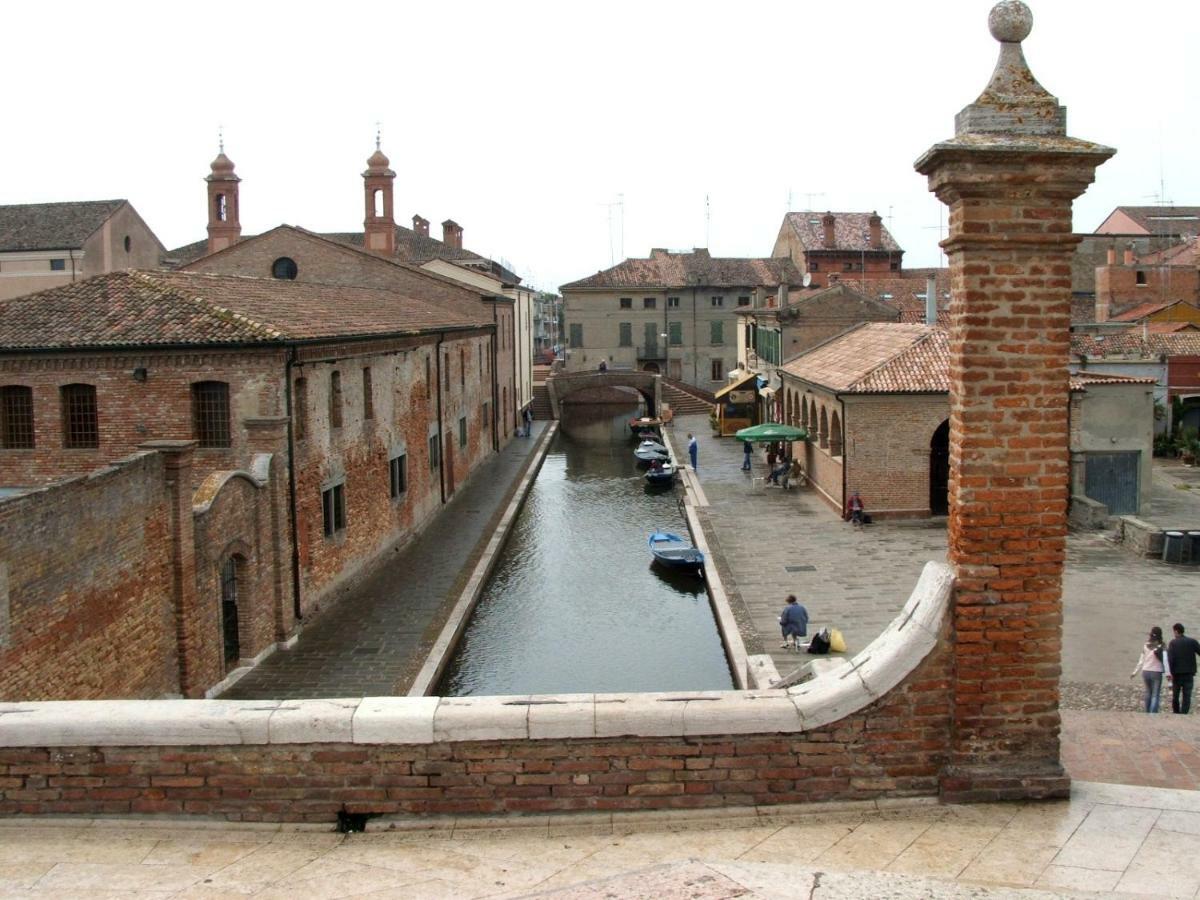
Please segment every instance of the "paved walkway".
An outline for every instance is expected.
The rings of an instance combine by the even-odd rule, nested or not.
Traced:
[[[398,553],[352,593],[308,623],[293,648],[276,652],[222,695],[224,699],[290,699],[402,695],[423,662],[447,614],[462,589],[522,473],[533,460],[533,452],[547,423],[534,421],[532,438],[514,438],[504,449],[483,464],[415,540]]]
[[[678,418],[670,433],[677,453],[683,454],[689,429],[700,439],[698,478],[710,504],[702,516],[749,653],[770,652],[783,675],[806,658],[779,649],[778,615],[787,593],[795,593],[808,608],[814,627],[832,623],[843,631],[851,655],[877,636],[901,609],[925,561],[946,559],[945,519],[879,522],[858,530],[844,521],[810,489],[752,488],[751,476],[764,477],[768,467],[757,453],[752,474],[743,473],[740,441],[712,437],[706,417]],[[1200,634],[1200,569],[1133,557],[1101,533],[1070,534],[1064,584],[1063,690],[1065,706],[1137,709],[1141,686],[1129,678],[1148,627],[1181,621]],[[1154,515],[1200,518],[1200,469],[1155,466]],[[1195,483],[1192,491],[1174,487],[1178,483]]]
[[[1195,792],[1076,783],[1070,801],[953,806],[859,803],[655,813],[584,814],[496,819],[447,818],[415,821],[372,820],[366,833],[345,835],[308,829],[163,820],[60,820],[27,818],[0,820],[0,897],[213,898],[250,895],[261,898],[389,897],[402,898],[655,898],[753,898],[835,900],[864,897],[917,898],[1042,898],[1075,891],[1120,892],[1121,896],[1196,897],[1200,889],[1200,797]]]

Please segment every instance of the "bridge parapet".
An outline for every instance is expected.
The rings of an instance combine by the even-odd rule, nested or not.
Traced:
[[[554,418],[560,418],[560,405],[567,397],[580,391],[601,388],[629,388],[637,391],[646,401],[648,415],[656,415],[661,406],[661,376],[652,373],[629,370],[609,370],[604,372],[597,371],[553,374],[546,381]]]

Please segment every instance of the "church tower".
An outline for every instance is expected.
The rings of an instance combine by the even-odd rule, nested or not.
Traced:
[[[365,206],[364,233],[364,246],[368,250],[391,256],[395,251],[395,224],[393,216],[393,187],[396,173],[389,168],[389,159],[380,150],[380,139],[377,134],[375,151],[367,161],[368,169],[363,173]]]
[[[222,140],[219,154],[211,164],[211,173],[205,179],[208,184],[208,254],[214,253],[235,243],[240,239],[241,229],[239,215],[238,184],[241,180],[234,172],[234,163],[225,155]]]

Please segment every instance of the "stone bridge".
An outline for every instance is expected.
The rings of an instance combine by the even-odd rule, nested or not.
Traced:
[[[661,404],[661,377],[653,373],[629,370],[609,371],[605,372],[593,371],[555,374],[546,381],[554,419],[560,418],[560,404],[569,396],[580,391],[601,388],[629,388],[637,391],[646,400],[648,416],[656,416]]]

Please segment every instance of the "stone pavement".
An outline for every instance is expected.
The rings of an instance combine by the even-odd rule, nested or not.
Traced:
[[[1070,801],[943,806],[916,801],[643,813],[370,821],[366,833],[342,834],[314,829],[161,819],[0,819],[0,897],[214,898],[251,895],[261,898],[389,897],[402,898],[615,898],[825,898],[1041,898],[1083,891],[1130,896],[1196,897],[1200,889],[1200,796],[1193,792],[1076,782]]]
[[[740,441],[712,437],[706,417],[679,417],[669,433],[677,453],[684,453],[688,430],[697,435],[700,444],[698,478],[710,504],[701,514],[749,653],[769,652],[783,675],[808,657],[779,649],[778,615],[787,593],[795,593],[809,610],[812,626],[835,625],[844,632],[851,655],[877,636],[901,609],[925,561],[946,559],[945,519],[880,522],[855,530],[810,489],[752,488],[751,475],[740,471],[742,457]],[[1064,584],[1063,705],[1136,709],[1141,688],[1129,678],[1148,627],[1181,621],[1200,634],[1200,569],[1135,558],[1100,533],[1070,534]],[[1167,468],[1164,472],[1155,467],[1154,505],[1177,514],[1193,503],[1200,518],[1200,470]],[[1196,472],[1196,493],[1172,486]],[[757,453],[752,476],[765,477],[767,466]]]
[[[307,624],[293,648],[278,650],[223,694],[222,699],[294,699],[402,695],[422,663],[447,614],[462,589],[522,473],[531,462],[546,422],[534,421],[532,438],[514,438],[502,451],[483,463],[414,541],[403,548],[346,597]]]
[[[1069,774],[1075,779],[1200,791],[1200,717],[1175,715],[1170,712],[1169,692],[1166,692],[1167,710],[1156,715],[1122,711],[1062,710],[1062,761]]]

